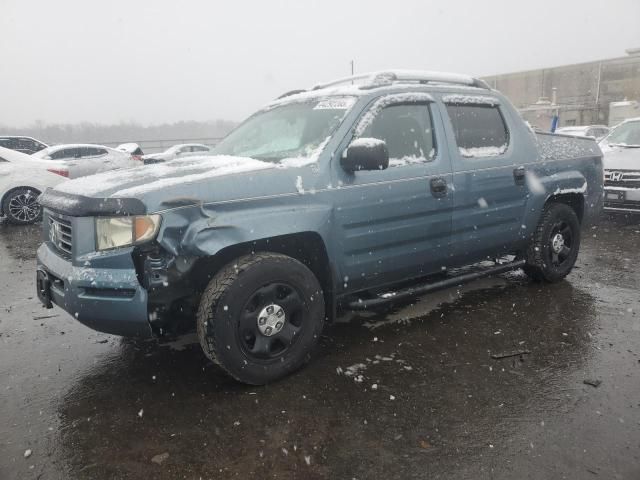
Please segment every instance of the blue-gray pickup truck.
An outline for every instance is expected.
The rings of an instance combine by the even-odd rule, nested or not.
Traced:
[[[172,336],[191,329],[197,330],[204,353],[237,380],[251,384],[269,383],[295,370],[307,360],[322,331],[339,309],[367,310],[477,278],[521,268],[536,281],[557,282],[569,274],[577,258],[582,228],[601,211],[603,199],[602,153],[592,139],[534,133],[505,98],[478,79],[462,75],[408,71],[387,71],[348,78],[285,94],[241,123],[208,155],[101,174],[68,182],[42,195],[44,242],[37,252],[37,287],[39,297],[46,307],[57,305],[92,329],[123,336]]]

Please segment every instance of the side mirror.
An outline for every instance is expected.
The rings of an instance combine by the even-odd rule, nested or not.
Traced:
[[[345,171],[349,172],[353,172],[361,170],[382,170],[388,168],[389,162],[389,155],[386,143],[382,140],[374,138],[358,138],[351,142],[341,160],[341,164]]]

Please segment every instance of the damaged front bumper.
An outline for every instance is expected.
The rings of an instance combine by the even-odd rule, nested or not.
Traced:
[[[92,329],[106,333],[131,337],[152,337],[152,330],[148,318],[148,294],[138,280],[130,249],[121,249],[91,258],[79,257],[73,261],[59,255],[49,242],[44,242],[37,251],[37,272],[38,295],[44,305],[48,307],[54,304],[62,308],[79,321]],[[105,263],[117,268],[104,268]]]

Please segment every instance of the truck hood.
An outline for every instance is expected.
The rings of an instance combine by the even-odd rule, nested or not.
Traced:
[[[54,190],[47,191],[40,200],[44,206],[70,215],[131,214],[148,213],[171,207],[236,198],[244,198],[255,195],[258,179],[256,173],[279,172],[285,170],[277,164],[249,158],[228,156],[216,156],[194,157],[196,156],[162,163],[106,172],[65,182]]]
[[[604,170],[633,170],[640,171],[640,148],[630,147],[618,147],[606,146],[608,147],[603,149],[604,154],[603,161]]]

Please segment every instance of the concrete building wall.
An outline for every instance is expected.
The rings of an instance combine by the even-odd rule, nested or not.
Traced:
[[[560,125],[608,124],[609,102],[626,100],[640,100],[640,55],[630,55],[625,57],[572,65],[484,77],[489,84],[509,97],[517,108],[522,109],[533,106],[542,96],[551,99],[555,86],[557,97],[557,103],[560,107]],[[539,125],[542,129],[547,126]]]

